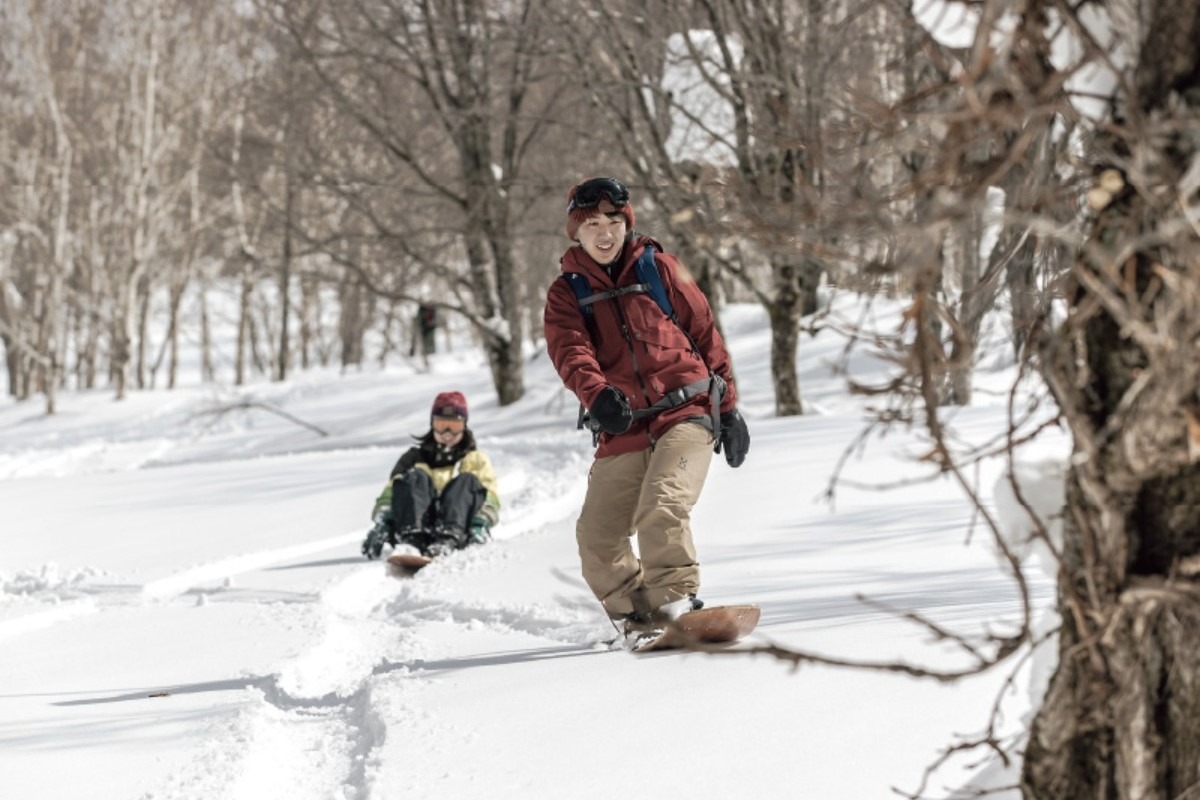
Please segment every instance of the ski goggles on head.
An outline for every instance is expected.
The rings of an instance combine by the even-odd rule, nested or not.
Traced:
[[[465,429],[466,422],[460,419],[440,418],[434,418],[432,425],[433,431],[435,435],[454,434],[462,433]]]
[[[578,185],[568,204],[567,211],[569,213],[577,209],[587,210],[596,207],[606,197],[611,204],[619,209],[629,203],[629,193],[627,187],[619,181],[613,178],[602,177],[590,179]]]

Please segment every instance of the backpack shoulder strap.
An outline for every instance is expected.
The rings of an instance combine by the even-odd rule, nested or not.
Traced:
[[[665,287],[652,245],[647,244],[635,264],[636,283],[616,289],[594,293],[586,277],[581,273],[565,272],[561,275],[571,287],[593,343],[597,337],[592,304],[631,293],[645,293],[652,298],[666,317],[679,328],[688,341],[693,351],[703,359],[701,352],[694,338],[683,326],[675,312]],[[681,403],[707,390],[711,398],[711,425],[714,436],[718,438],[720,433],[719,406],[726,387],[724,381],[709,369],[709,378],[696,382],[666,395],[656,406],[642,410],[642,416],[652,415]],[[590,425],[587,411],[581,403],[577,427],[581,429],[586,426],[592,428],[594,440],[598,441],[599,429]]]
[[[647,244],[635,265],[635,269],[639,284],[645,287],[646,293],[650,295],[666,316],[672,320],[677,322],[673,308],[662,280],[660,270],[654,257],[655,253],[653,246]]]
[[[648,243],[635,264],[636,283],[615,289],[598,292],[593,292],[586,276],[581,273],[567,272],[562,273],[562,277],[567,281],[575,295],[581,312],[590,327],[594,316],[592,307],[594,303],[615,298],[629,293],[644,293],[649,295],[668,318],[675,319],[672,305],[665,289],[657,263],[654,258],[655,249]]]
[[[590,318],[593,312],[590,299],[593,294],[590,286],[585,275],[579,273],[565,272],[561,275],[571,288],[577,299],[580,309],[584,316]]]
[[[589,334],[593,341],[596,339],[596,333],[594,317],[594,312],[591,305],[594,301],[591,287],[586,277],[580,273],[564,272],[561,277],[565,280],[575,294],[580,311]]]
[[[600,301],[609,300],[629,293],[645,293],[652,298],[666,317],[683,331],[694,351],[701,353],[690,333],[684,328],[674,310],[664,284],[658,264],[655,259],[655,248],[647,243],[635,264],[636,283],[615,289],[598,292],[593,292],[586,276],[581,273],[565,272],[561,276],[567,281],[576,297],[579,308],[590,336],[595,340],[596,333],[593,304]]]

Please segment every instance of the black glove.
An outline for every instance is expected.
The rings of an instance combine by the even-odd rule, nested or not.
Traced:
[[[364,540],[362,546],[362,553],[369,559],[379,558],[384,545],[387,541],[387,530],[379,525],[371,529]]]
[[[611,435],[617,435],[625,433],[630,427],[632,422],[632,412],[627,399],[619,388],[612,386],[606,386],[597,396],[590,410],[590,415],[600,429]]]
[[[737,469],[744,461],[750,445],[750,436],[744,419],[736,409],[720,414],[721,432],[716,448],[719,453],[724,445],[724,454],[728,465]]]

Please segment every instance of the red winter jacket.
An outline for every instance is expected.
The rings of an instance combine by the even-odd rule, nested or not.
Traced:
[[[651,238],[637,235],[624,249],[616,283],[578,244],[567,250],[561,261],[562,271],[584,273],[594,293],[637,283],[634,264],[647,244],[653,244],[662,280],[680,323],[690,334],[701,352],[695,353],[682,330],[664,314],[654,300],[646,293],[631,293],[592,304],[596,335],[594,343],[572,288],[562,279],[556,279],[548,292],[544,318],[545,337],[550,358],[564,383],[588,409],[605,385],[615,385],[625,394],[634,410],[649,407],[669,392],[708,377],[710,369],[725,380],[728,387],[721,403],[721,412],[732,410],[737,400],[729,356],[707,300],[689,274]],[[648,419],[636,421],[627,433],[616,436],[601,434],[597,458],[648,448],[673,425],[685,419],[710,416],[711,406],[707,392]]]

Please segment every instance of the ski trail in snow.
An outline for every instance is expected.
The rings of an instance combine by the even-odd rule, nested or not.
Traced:
[[[46,628],[59,623],[96,612],[99,608],[93,598],[84,598],[58,604],[49,609],[28,614],[12,619],[0,622],[0,643],[35,630]]]
[[[218,581],[242,573],[260,569],[334,548],[360,543],[363,533],[358,530],[354,532],[307,542],[291,547],[249,553],[198,566],[146,584],[141,591],[144,597],[156,599],[164,599],[182,594],[200,583]]]
[[[371,680],[377,665],[384,660],[411,657],[404,635],[398,636],[388,621],[375,614],[400,588],[377,563],[337,581],[320,594],[313,613],[321,620],[320,631],[312,644],[280,665],[278,672],[247,690],[247,699],[235,714],[211,725],[206,748],[186,771],[172,777],[164,788],[143,800],[179,800],[196,797],[248,800],[365,799],[371,755],[384,738],[386,727],[373,710]]]
[[[502,467],[503,520],[496,530],[497,545],[458,552],[424,571],[417,580],[397,580],[376,562],[322,590],[310,615],[321,621],[310,645],[278,666],[275,674],[248,690],[245,705],[213,726],[206,750],[186,772],[173,776],[167,787],[143,800],[164,800],[200,796],[233,800],[365,799],[395,795],[395,786],[381,785],[381,754],[389,736],[415,742],[438,734],[439,720],[419,704],[420,695],[433,679],[420,666],[436,655],[421,628],[433,624],[537,636],[554,641],[585,645],[595,639],[595,608],[469,600],[456,595],[463,575],[501,570],[507,555],[505,542],[538,532],[573,513],[580,501],[588,456],[574,443],[566,447],[558,439],[533,448],[526,442],[491,441],[484,447]],[[361,531],[292,548],[240,556],[197,567],[144,586],[145,598],[168,598],[183,593],[195,585],[338,546],[358,545]],[[561,477],[568,472],[579,480]]]
[[[360,541],[361,533],[356,531],[294,546],[250,553],[198,566],[146,584],[141,588],[140,597],[146,600],[165,600],[179,596],[198,585],[227,579],[236,575],[261,569]],[[59,602],[55,597],[55,603],[45,610],[34,611],[6,620],[0,620],[0,642],[86,615],[101,611],[103,607],[112,604],[129,604],[129,599],[124,597],[101,602],[92,596]]]
[[[236,716],[210,731],[210,746],[186,775],[176,776],[169,788],[144,800],[170,800],[197,795],[234,800],[300,800],[322,798],[361,800],[387,794],[377,784],[382,748],[390,735],[415,741],[440,723],[415,702],[430,679],[419,666],[432,657],[420,627],[433,623],[529,634],[567,643],[587,644],[595,637],[592,610],[447,599],[436,571],[426,580],[397,580],[375,563],[322,591],[318,601],[322,631],[309,647],[283,663],[274,675],[249,690],[249,699]],[[444,565],[447,575],[496,567],[504,555],[483,548],[449,557],[461,563]]]
[[[397,590],[396,582],[377,566],[353,574],[321,593],[319,602],[323,619],[323,634],[313,645],[283,666],[278,675],[278,687],[285,696],[298,700],[351,696],[371,674],[374,667],[393,646],[389,621],[371,616],[371,611],[386,602]]]

